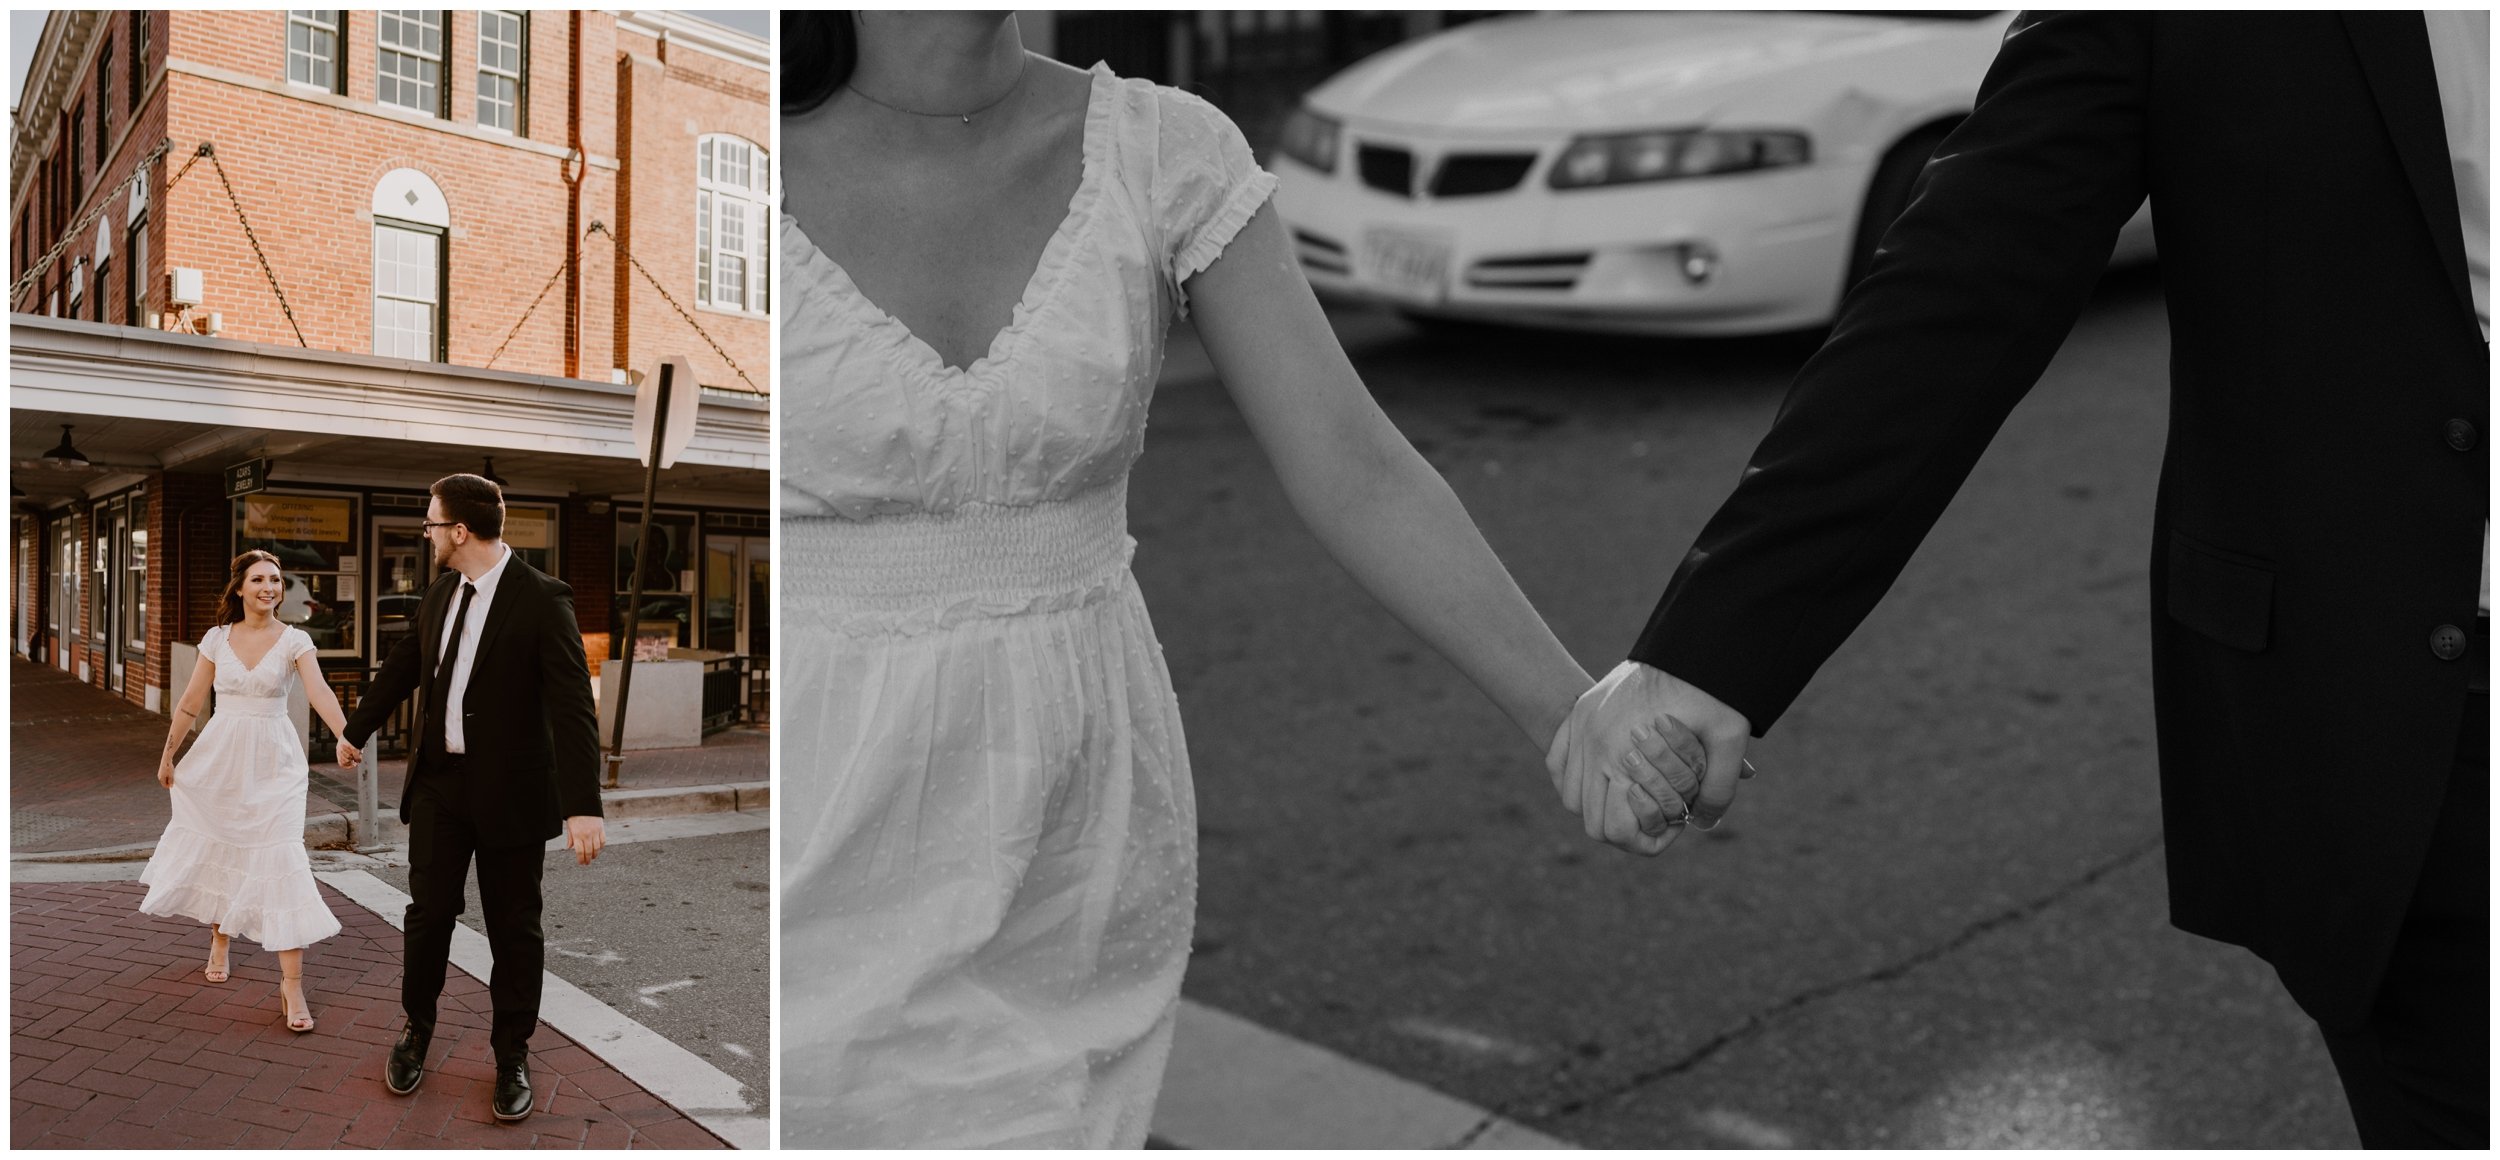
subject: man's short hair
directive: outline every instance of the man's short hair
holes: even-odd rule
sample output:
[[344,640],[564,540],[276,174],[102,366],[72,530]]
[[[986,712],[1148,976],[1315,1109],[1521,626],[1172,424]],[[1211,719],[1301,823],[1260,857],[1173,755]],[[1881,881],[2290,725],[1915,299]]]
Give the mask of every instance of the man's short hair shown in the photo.
[[462,473],[443,477],[430,486],[431,495],[441,503],[447,520],[466,525],[473,536],[487,540],[499,540],[503,529],[505,510],[502,492],[497,484],[478,475]]

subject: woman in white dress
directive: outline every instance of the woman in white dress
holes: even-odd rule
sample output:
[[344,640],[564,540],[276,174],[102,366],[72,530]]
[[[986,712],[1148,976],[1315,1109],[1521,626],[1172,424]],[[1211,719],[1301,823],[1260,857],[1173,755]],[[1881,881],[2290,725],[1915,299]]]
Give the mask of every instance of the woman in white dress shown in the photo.
[[[302,987],[302,949],[342,929],[318,893],[303,839],[309,768],[305,750],[286,709],[291,682],[302,680],[310,706],[335,734],[345,729],[345,716],[317,665],[315,644],[302,630],[279,622],[273,613],[287,591],[279,562],[273,554],[255,549],[236,557],[221,604],[220,624],[202,637],[198,667],[175,711],[157,777],[170,790],[172,818],[139,880],[150,888],[139,908],[145,914],[194,918],[212,925],[205,981],[227,981],[229,938],[242,936],[278,953],[286,1026],[307,1033],[316,1025]],[[217,710],[178,764],[174,757],[214,687]]]
[[[1304,522],[1358,581],[1465,673],[1527,734],[1527,768],[1592,682],[1531,609],[1441,478],[1383,416],[1349,365],[1296,265],[1249,148],[1222,113],[1188,94],[1026,54],[1013,17],[995,13],[784,13],[782,458],[786,723],[783,774],[784,1144],[833,1147],[1136,1146],[1144,1142],[1168,1050],[1195,910],[1196,814],[1172,683],[1130,573],[1124,502],[1171,318],[1187,312]],[[1596,837],[1655,850],[1687,794],[1646,766],[1556,788]],[[1677,772],[1700,759],[1672,730],[1653,735],[1653,761]]]

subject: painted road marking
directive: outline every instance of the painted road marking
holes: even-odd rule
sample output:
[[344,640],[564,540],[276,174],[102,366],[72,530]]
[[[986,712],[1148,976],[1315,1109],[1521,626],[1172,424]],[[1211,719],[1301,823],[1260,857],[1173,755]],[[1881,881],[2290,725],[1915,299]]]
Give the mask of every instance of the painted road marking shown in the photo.
[[[590,1051],[619,1072],[732,1145],[746,1150],[771,1147],[769,1117],[755,1113],[743,1084],[677,1044],[626,1017],[560,977],[548,972],[542,982],[541,1020]],[[317,873],[318,878],[401,930],[410,897],[366,871],[355,869]],[[485,935],[455,923],[450,961],[474,977],[484,979],[491,973],[492,957]]]
[[1520,1066],[1534,1065],[1548,1054],[1530,1046],[1443,1022],[1421,1018],[1405,1018],[1391,1024],[1391,1030],[1454,1050],[1462,1054],[1486,1058],[1496,1062]]
[[638,989],[638,1001],[647,1006],[659,1008],[664,1005],[654,996],[696,985],[696,980],[690,978],[673,982],[643,987]]
[[1575,1147],[1410,1080],[1185,999],[1180,1006],[1174,1045],[1151,1134],[1159,1140],[1190,1149],[1406,1148],[1554,1149]]

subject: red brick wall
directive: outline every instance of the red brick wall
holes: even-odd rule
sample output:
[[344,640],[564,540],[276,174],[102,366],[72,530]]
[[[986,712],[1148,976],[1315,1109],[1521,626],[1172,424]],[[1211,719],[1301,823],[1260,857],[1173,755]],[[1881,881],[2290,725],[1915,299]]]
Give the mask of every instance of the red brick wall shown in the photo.
[[614,513],[591,514],[588,499],[576,497],[565,502],[562,513],[563,537],[563,579],[572,586],[577,623],[585,633],[605,633],[614,603]]
[[223,590],[232,539],[232,502],[223,498],[222,479],[214,474],[164,474],[151,479],[151,552],[155,559],[149,574],[149,660],[152,669],[163,675],[170,663],[171,644],[178,641],[195,645],[216,620],[218,602]]
[[[619,199],[619,233],[628,247],[746,375],[743,380],[649,283],[629,270],[621,272],[616,297],[620,322],[640,369],[665,354],[686,354],[703,384],[732,389],[770,389],[770,325],[761,318],[697,305],[696,206],[698,140],[705,134],[727,133],[769,149],[773,115],[765,73],[708,53],[687,49],[666,51],[651,37],[620,31],[619,93],[626,106],[624,155],[628,179]],[[771,236],[770,218],[758,224]]]
[[[372,203],[375,186],[393,168],[415,168],[440,186],[452,215],[446,312],[449,362],[546,374],[567,374],[564,297],[557,293],[522,320],[531,303],[572,252],[571,196],[562,159],[439,130],[438,122],[335,108],[294,97],[183,75],[175,77],[171,134],[185,155],[201,140],[211,140],[308,345],[359,353],[372,351]],[[296,340],[222,187],[204,162],[170,197],[171,259],[207,271],[206,305],[222,315],[223,337],[292,345]],[[178,23],[172,50],[183,60],[202,60],[277,83],[284,81],[283,14],[270,12],[187,13]],[[531,23],[531,139],[565,137],[562,72],[549,85],[546,65],[564,61],[566,19],[554,13]],[[448,23],[450,124],[474,126],[475,13],[452,12]],[[376,21],[370,12],[348,14],[348,97],[368,102],[374,98]],[[584,180],[594,213],[611,196],[612,180],[594,167]],[[586,351],[582,365],[604,369],[609,357]]]
[[[135,118],[126,111],[130,13],[108,16],[104,33],[115,46],[115,136],[122,141],[101,164],[89,158],[88,190],[110,190],[161,140],[171,144],[152,177],[148,284],[155,306],[164,306],[166,269],[203,270],[206,302],[193,314],[218,313],[223,338],[294,345],[298,338],[260,265],[264,255],[308,346],[355,353],[372,351],[372,192],[385,173],[402,166],[423,172],[442,189],[452,215],[446,337],[450,362],[601,380],[679,352],[693,359],[703,382],[738,388],[745,384],[617,250],[621,240],[759,387],[769,386],[769,324],[760,318],[694,307],[694,146],[701,133],[730,132],[762,144],[771,134],[764,71],[688,49],[667,54],[650,37],[618,34],[614,17],[598,12],[534,12],[528,23],[526,140],[585,153],[579,163],[441,129],[444,122],[328,106],[285,85],[284,14],[272,10],[153,13],[147,98]],[[475,127],[476,13],[451,12],[447,28],[449,125]],[[371,103],[376,95],[376,13],[347,13],[345,99]],[[69,259],[93,253],[92,227],[12,307],[40,310],[48,291],[66,283]],[[120,287],[128,246],[116,233],[107,321],[130,323]],[[165,71],[167,59],[237,73],[267,89]],[[72,110],[91,98],[92,75],[78,80]],[[215,145],[216,163],[191,161],[203,141]],[[111,204],[116,231],[128,224],[126,200]],[[18,207],[21,223],[35,219],[39,196]],[[631,106],[643,110],[638,130],[621,125]],[[217,175],[230,180],[242,221]],[[183,320],[146,318],[139,325],[177,325]],[[594,220],[614,235],[585,236]],[[164,186],[189,163],[178,187]]]

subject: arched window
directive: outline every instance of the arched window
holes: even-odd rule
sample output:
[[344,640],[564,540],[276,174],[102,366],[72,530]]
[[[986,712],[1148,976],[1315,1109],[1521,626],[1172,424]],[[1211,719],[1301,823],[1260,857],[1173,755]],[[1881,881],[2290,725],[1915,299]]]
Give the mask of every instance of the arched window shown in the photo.
[[444,301],[448,270],[446,247],[449,224],[448,204],[436,183],[419,171],[403,168],[385,174],[373,195],[373,351],[379,355],[435,361],[447,359]]
[[716,134],[700,137],[698,151],[697,240],[697,302],[718,309],[762,313],[769,310],[769,153],[764,148],[737,136]]

